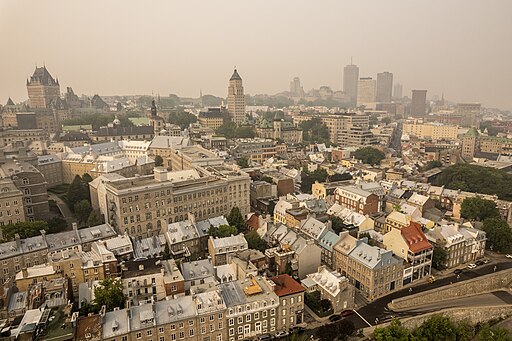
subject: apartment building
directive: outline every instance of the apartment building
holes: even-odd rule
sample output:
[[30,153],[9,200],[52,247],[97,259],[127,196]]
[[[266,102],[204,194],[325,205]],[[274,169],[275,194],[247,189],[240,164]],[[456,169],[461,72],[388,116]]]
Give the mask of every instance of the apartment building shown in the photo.
[[246,158],[251,161],[261,164],[265,161],[275,156],[276,154],[276,147],[275,143],[272,139],[260,138],[255,138],[253,139],[238,139],[234,140],[234,147],[230,150],[230,154],[237,158]]
[[271,277],[269,282],[274,285],[272,287],[274,293],[278,296],[279,302],[277,330],[287,331],[294,327],[303,323],[304,319],[304,295],[305,289],[291,277],[287,274],[282,274],[282,275]]
[[433,247],[423,232],[420,224],[411,221],[408,226],[399,229],[395,228],[383,235],[383,243],[387,250],[391,250],[398,257],[402,258],[405,262],[404,276],[403,280],[405,285],[406,284],[430,275],[432,265]]
[[414,135],[422,139],[443,140],[456,140],[458,137],[458,126],[454,125],[446,125],[439,123],[426,123],[413,122],[409,123],[403,123],[402,133],[405,134]]
[[479,230],[469,227],[465,227],[458,224],[446,225],[437,226],[427,232],[426,235],[428,239],[432,244],[445,250],[447,256],[443,266],[447,268],[457,267],[456,266],[474,261],[484,256],[486,239],[486,235],[484,231]]
[[402,287],[403,283],[403,273],[404,267],[403,260],[394,256],[392,251],[388,251],[384,249],[366,244],[364,240],[358,240],[350,235],[346,232],[342,232],[338,243],[334,246],[336,263],[336,271],[349,279],[350,283],[356,287],[364,296],[370,300],[374,300]]
[[335,201],[341,205],[361,214],[365,215],[379,212],[381,209],[381,203],[379,197],[375,194],[352,185],[349,186],[339,187],[335,189],[334,196]]
[[262,334],[276,331],[278,327],[278,321],[279,297],[273,292],[273,284],[268,280],[262,277],[254,277],[242,280],[223,283],[219,285],[220,290],[226,305],[226,315],[228,334],[228,340],[231,341],[248,339]]
[[221,238],[215,238],[210,236],[208,240],[208,252],[214,266],[224,265],[228,263],[229,255],[235,254],[239,252],[248,250],[248,244],[242,232],[239,234],[234,236],[230,236]]
[[162,228],[171,223],[186,220],[190,212],[199,220],[228,215],[232,207],[238,206],[244,216],[249,212],[250,176],[234,167],[222,166],[209,166],[185,171],[169,172],[165,169],[160,167],[155,168],[153,176],[145,176],[129,178],[104,183],[105,196],[98,199],[100,209],[106,220],[122,234],[127,233],[130,237],[142,239],[163,233]]
[[[23,207],[23,192],[16,187],[13,180],[6,178],[0,180],[0,226],[26,221],[25,210]],[[3,237],[0,228],[0,241]]]

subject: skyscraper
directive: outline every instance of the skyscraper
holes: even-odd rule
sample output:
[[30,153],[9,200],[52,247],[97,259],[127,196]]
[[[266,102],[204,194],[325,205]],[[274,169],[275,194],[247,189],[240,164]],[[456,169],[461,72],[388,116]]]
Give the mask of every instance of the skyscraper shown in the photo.
[[234,123],[238,124],[242,123],[245,117],[245,99],[243,87],[241,78],[235,67],[234,72],[229,81],[228,91],[227,106],[228,111],[231,119]]
[[351,63],[352,64],[344,66],[343,83],[343,90],[347,96],[351,98],[352,103],[355,103],[357,98],[358,86],[359,74],[359,70],[358,66]]
[[369,108],[375,108],[375,81],[370,77],[366,77],[364,78],[360,78],[358,82],[357,95],[357,106],[363,105]]
[[393,74],[389,72],[383,72],[377,74],[377,82],[376,101],[384,103],[390,103],[392,99],[393,81]]
[[48,71],[45,66],[36,68],[29,81],[27,79],[27,89],[30,105],[33,108],[48,108],[51,102],[57,100],[60,96],[60,88],[58,80],[54,79]]
[[402,84],[398,83],[397,82],[394,86],[394,90],[393,97],[397,99],[401,99],[402,97],[402,90],[403,92]]
[[419,117],[423,117],[426,113],[426,98],[427,90],[412,90],[412,97],[410,115],[412,116]]
[[292,81],[290,83],[290,93],[297,96],[301,96],[303,91],[302,88],[299,77],[294,77]]

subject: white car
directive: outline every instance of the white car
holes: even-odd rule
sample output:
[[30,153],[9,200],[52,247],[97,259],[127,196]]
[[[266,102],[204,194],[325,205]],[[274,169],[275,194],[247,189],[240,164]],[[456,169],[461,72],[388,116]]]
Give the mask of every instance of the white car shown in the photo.
[[472,263],[467,266],[469,269],[474,269],[478,266],[476,264]]
[[508,254],[504,257],[511,259],[512,259],[512,255],[510,254]]
[[280,338],[285,337],[289,335],[289,332],[285,331],[280,331],[276,333],[275,336],[276,338]]

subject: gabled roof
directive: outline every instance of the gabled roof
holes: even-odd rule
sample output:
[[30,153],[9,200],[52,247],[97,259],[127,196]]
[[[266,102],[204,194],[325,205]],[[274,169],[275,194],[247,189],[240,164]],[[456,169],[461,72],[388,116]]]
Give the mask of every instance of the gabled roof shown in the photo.
[[7,101],[6,106],[14,106],[15,104],[10,97],[9,97]]
[[230,80],[242,80],[240,76],[237,71],[237,69],[234,69],[233,75],[231,76]]
[[45,66],[43,67],[36,68],[32,76],[31,75],[30,83],[35,82],[45,85],[58,85],[58,81],[55,80],[48,71]]
[[432,246],[423,232],[421,228],[420,224],[414,222],[410,222],[409,226],[405,227],[400,230],[403,237],[405,241],[408,245],[411,252],[416,253],[428,249],[432,248]]

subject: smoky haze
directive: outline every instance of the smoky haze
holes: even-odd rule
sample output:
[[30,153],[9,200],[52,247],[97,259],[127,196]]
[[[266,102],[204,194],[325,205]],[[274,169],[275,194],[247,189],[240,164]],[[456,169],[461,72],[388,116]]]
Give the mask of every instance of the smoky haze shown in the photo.
[[27,99],[25,80],[33,72],[35,65],[45,63],[52,75],[58,77],[62,89],[69,85],[78,93],[107,95],[124,94],[175,94],[197,97],[200,92],[226,97],[228,80],[236,64],[243,79],[246,93],[255,94],[265,93],[272,94],[287,90],[291,79],[299,75],[305,90],[329,84],[334,90],[341,89],[343,66],[349,63],[351,56],[360,69],[360,77],[375,76],[378,72],[387,71],[394,73],[395,82],[404,84],[404,95],[410,96],[410,89],[428,89],[429,96],[445,94],[446,99],[457,101],[479,101],[485,105],[511,109],[510,85],[512,77],[512,19],[512,0],[483,1],[462,0],[392,1],[299,1],[159,1],[22,1],[0,1],[0,45],[2,49],[0,68],[0,102],[4,103],[9,95],[17,102]]

